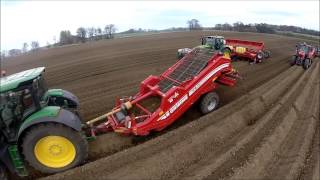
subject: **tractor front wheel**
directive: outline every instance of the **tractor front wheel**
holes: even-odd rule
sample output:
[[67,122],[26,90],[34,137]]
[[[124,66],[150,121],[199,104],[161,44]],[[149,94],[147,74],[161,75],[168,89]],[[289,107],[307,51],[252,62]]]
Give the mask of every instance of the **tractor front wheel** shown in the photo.
[[2,166],[0,162],[0,179],[3,180],[8,180],[7,172],[6,171],[5,167]]
[[213,92],[210,92],[206,94],[202,97],[200,104],[200,111],[204,114],[206,114],[213,111],[218,107],[219,103],[219,97],[217,93]]
[[311,65],[311,60],[307,58],[308,59],[305,59],[303,63],[303,67],[305,70],[309,68]]
[[87,157],[88,153],[88,147],[87,142],[81,133],[63,125],[50,123],[33,126],[30,130],[26,132],[22,143],[22,147],[23,153],[27,162],[33,167],[38,170],[44,173],[55,173],[67,170],[76,166],[84,162]]

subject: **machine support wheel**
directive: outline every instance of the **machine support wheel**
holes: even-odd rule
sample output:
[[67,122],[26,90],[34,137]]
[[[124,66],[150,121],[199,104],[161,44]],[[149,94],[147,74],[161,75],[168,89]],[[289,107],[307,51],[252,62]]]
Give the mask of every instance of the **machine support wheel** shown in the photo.
[[219,97],[217,93],[215,92],[210,92],[206,94],[201,98],[200,105],[200,111],[204,114],[206,114],[213,111],[218,107],[219,103]]
[[5,168],[0,164],[0,179],[3,180],[8,180],[8,175]]
[[264,54],[262,52],[258,52],[256,56],[256,61],[257,63],[261,63],[263,58],[264,58]]
[[307,58],[308,59],[305,59],[303,63],[303,67],[305,70],[309,68],[311,65],[311,60]]
[[82,133],[74,130],[68,127],[61,124],[49,123],[44,124],[36,125],[27,131],[23,139],[22,146],[22,151],[25,157],[25,159],[31,166],[40,171],[44,173],[55,173],[63,171],[74,167],[84,162],[88,155],[88,146],[87,142]]

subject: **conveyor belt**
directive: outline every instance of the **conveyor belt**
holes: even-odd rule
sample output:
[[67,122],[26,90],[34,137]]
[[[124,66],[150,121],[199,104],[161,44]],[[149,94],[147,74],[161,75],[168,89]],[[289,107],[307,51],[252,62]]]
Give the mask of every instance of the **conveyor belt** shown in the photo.
[[[204,68],[213,55],[214,51],[213,51],[209,49],[201,49],[200,48],[193,50],[190,54],[190,56],[188,56],[182,59],[183,62],[171,72],[168,76],[170,78],[176,80],[174,81],[183,82],[191,78],[200,73]],[[165,78],[160,81],[158,85],[159,85],[160,91],[164,93],[168,91],[171,87],[176,86],[179,84],[167,78]]]

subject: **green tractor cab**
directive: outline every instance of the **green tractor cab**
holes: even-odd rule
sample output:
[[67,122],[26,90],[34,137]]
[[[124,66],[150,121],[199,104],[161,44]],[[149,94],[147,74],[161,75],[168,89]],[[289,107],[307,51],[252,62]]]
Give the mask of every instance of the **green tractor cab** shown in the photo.
[[[215,51],[219,51],[225,55],[226,56],[230,56],[231,52],[231,48],[226,45],[226,42],[223,36],[203,36],[205,37],[201,37],[201,45],[199,46],[197,46],[197,48],[201,48],[210,49]],[[187,48],[182,48],[177,50],[177,59],[182,59],[186,54],[190,53],[193,49]]]
[[26,162],[35,169],[45,173],[54,173],[63,171],[81,164],[86,159],[88,151],[87,141],[81,130],[82,126],[78,111],[79,103],[78,98],[71,93],[61,89],[52,89],[48,90],[45,82],[44,75],[45,67],[39,67],[7,76],[1,77],[0,88],[0,177],[5,175],[6,171],[17,174],[20,176],[27,176],[28,173],[25,167]]

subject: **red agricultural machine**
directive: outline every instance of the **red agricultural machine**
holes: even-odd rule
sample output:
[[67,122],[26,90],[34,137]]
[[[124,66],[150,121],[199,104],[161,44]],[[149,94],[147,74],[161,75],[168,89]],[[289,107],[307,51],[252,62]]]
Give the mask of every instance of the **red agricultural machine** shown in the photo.
[[313,61],[313,60],[317,55],[317,49],[314,47],[305,43],[300,43],[302,44],[297,44],[296,47],[295,55],[293,55],[293,57],[290,63],[292,65],[290,66],[297,65],[302,65],[305,70],[309,68],[311,65]]
[[[226,47],[230,48],[231,52],[231,59],[234,61],[242,59],[247,60],[251,63],[258,63],[262,62],[263,59],[266,59],[270,57],[270,52],[266,50],[263,42],[258,42],[241,40],[233,39],[226,39],[222,36],[205,36],[201,38],[201,45],[207,48],[218,49],[223,46]],[[180,59],[185,55],[191,51],[192,49],[187,48],[183,48],[178,50],[177,54],[177,58]]]
[[199,47],[194,49],[175,64],[158,77],[151,75],[141,83],[139,93],[132,97],[127,97],[117,100],[115,108],[110,112],[92,120],[87,122],[88,129],[90,130],[89,135],[94,137],[98,134],[113,131],[125,134],[132,134],[142,136],[147,135],[152,131],[160,131],[168,126],[175,121],[196,102],[200,99],[200,111],[205,114],[214,110],[218,107],[219,97],[214,91],[219,84],[230,86],[234,86],[238,77],[238,73],[232,68],[230,56],[231,50],[227,47],[215,49]]
[[230,47],[232,51],[232,55],[231,56],[232,60],[242,59],[246,59],[247,60],[251,63],[258,63],[262,62],[263,59],[266,59],[270,57],[270,52],[266,50],[264,50],[264,43],[262,42],[247,41],[243,40],[231,39],[226,39],[226,45]]

